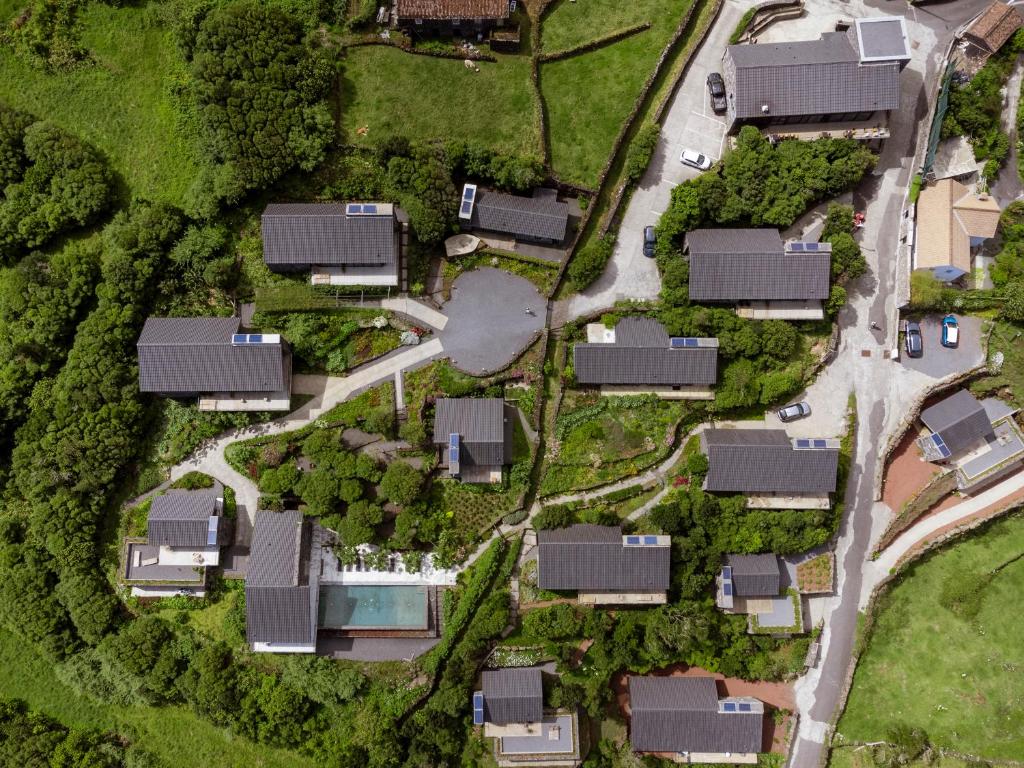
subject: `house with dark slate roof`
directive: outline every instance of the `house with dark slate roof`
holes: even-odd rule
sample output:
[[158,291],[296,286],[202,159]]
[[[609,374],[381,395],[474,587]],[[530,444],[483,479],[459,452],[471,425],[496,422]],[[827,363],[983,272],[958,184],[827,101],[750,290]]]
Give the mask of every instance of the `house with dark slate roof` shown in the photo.
[[674,758],[678,762],[695,763],[755,764],[762,749],[765,713],[762,701],[751,697],[719,697],[716,681],[711,677],[659,677],[631,675],[628,680],[630,719],[629,739],[634,752],[651,753]]
[[153,498],[149,507],[146,539],[127,538],[124,543],[121,577],[134,596],[145,598],[173,596],[182,594],[199,597],[205,596],[206,569],[219,565],[220,547],[230,543],[231,527],[222,515],[222,488],[218,483],[214,488],[194,491],[172,490]]
[[716,578],[716,606],[724,612],[749,615],[748,632],[767,631],[778,634],[791,634],[803,631],[803,614],[801,597],[794,587],[796,567],[773,554],[757,554],[751,555],[727,554],[719,574]]
[[542,672],[539,667],[487,670],[482,673],[482,689],[473,694],[474,725],[483,727],[483,736],[494,739],[494,757],[499,767],[534,766],[576,768],[582,759],[585,741],[579,732],[578,713],[572,709],[553,710],[544,708]]
[[537,531],[537,584],[540,589],[577,591],[580,604],[658,604],[666,602],[670,578],[671,537],[659,535],[624,535],[620,527],[578,524],[565,528]]
[[290,404],[292,351],[279,335],[242,332],[240,318],[201,317],[169,318],[147,318],[137,343],[140,391],[175,398],[198,398],[199,410],[240,411],[260,411],[289,410]]
[[723,63],[723,74],[726,86],[728,132],[735,133],[744,125],[753,125],[780,135],[798,132],[843,134],[862,139],[879,139],[888,137],[887,114],[900,107],[900,73],[910,58],[910,45],[903,17],[888,16],[858,20],[847,31],[827,32],[819,40],[735,45],[728,46]]
[[516,0],[396,0],[393,13],[396,26],[415,35],[442,34],[481,38],[493,29],[503,27],[516,7]]
[[831,244],[822,242],[783,241],[777,229],[736,228],[732,229],[697,229],[686,234],[684,248],[689,264],[689,299],[698,303],[736,304],[737,314],[752,319],[820,319],[824,317],[823,302],[829,298],[831,271]]
[[551,245],[561,244],[566,238],[569,216],[569,209],[567,203],[557,200],[557,194],[552,190],[537,189],[531,198],[482,189],[472,184],[465,184],[460,205],[459,222],[463,229],[509,236],[521,242]]
[[276,512],[258,511],[255,517],[245,588],[247,641],[255,652],[312,653],[316,651],[321,555],[321,529],[297,511]]
[[261,219],[264,261],[271,270],[277,272],[310,272],[313,285],[405,287],[404,253],[408,238],[408,218],[402,210],[388,203],[350,203],[327,203],[273,204],[266,206]]
[[830,495],[836,489],[839,449],[839,441],[832,439],[790,439],[783,429],[737,429],[707,428],[701,432],[701,446],[708,459],[708,470],[703,486],[706,491],[718,493],[746,494],[749,508],[804,509],[828,509],[831,505]]
[[928,432],[916,441],[926,460],[943,464],[956,474],[957,485],[960,490],[975,489],[1019,469],[1024,459],[1024,436],[1013,418],[1016,411],[997,398],[989,398],[979,402],[967,389],[962,389],[923,410],[919,418]]
[[433,442],[439,452],[441,467],[447,471],[448,476],[470,483],[496,483],[502,481],[502,466],[511,463],[514,420],[517,416],[516,409],[500,398],[439,398],[435,404]]
[[714,399],[713,387],[717,380],[718,339],[714,338],[670,338],[662,325],[651,317],[628,317],[621,319],[612,330],[600,323],[587,324],[587,343],[576,343],[573,348],[573,366],[576,382],[581,385],[599,387],[602,394],[613,395],[652,393],[666,399]]

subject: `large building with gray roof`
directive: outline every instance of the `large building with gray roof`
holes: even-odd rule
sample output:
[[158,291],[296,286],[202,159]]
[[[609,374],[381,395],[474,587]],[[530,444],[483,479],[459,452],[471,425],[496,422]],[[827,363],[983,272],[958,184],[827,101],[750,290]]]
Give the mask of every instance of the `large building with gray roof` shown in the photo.
[[408,236],[407,218],[401,210],[389,203],[323,203],[269,204],[261,217],[264,261],[271,270],[277,272],[311,272],[311,283],[325,285],[402,287],[404,247]]
[[291,368],[292,358],[288,345],[278,334],[242,333],[240,318],[201,317],[169,318],[150,317],[146,322],[137,343],[140,391],[178,398],[199,397],[199,410],[251,411],[286,410],[290,407]]
[[[888,113],[900,107],[900,73],[911,57],[904,18],[892,16],[857,20],[848,30],[824,33],[819,40],[732,45],[727,48],[723,65],[727,96],[727,121],[731,134],[747,124],[784,133],[786,125],[798,131],[802,124],[845,124],[852,128],[867,123],[877,123],[880,129],[863,137],[888,135],[883,127]],[[843,126],[832,126],[831,131],[841,131]]]
[[580,604],[622,604],[665,603],[670,580],[670,537],[657,535],[624,535],[620,527],[579,524],[564,528],[537,531],[537,582],[540,589],[577,591]]
[[246,638],[255,652],[312,653],[316,651],[321,546],[317,540],[321,530],[296,511],[276,512],[258,511],[256,514],[245,586],[246,608]]
[[223,501],[221,484],[215,484],[214,488],[190,491],[174,489],[155,496],[150,503],[147,520],[147,535],[145,539],[128,537],[124,542],[121,578],[136,597],[155,598],[178,595],[205,596],[207,568],[219,565],[220,548],[230,542],[231,526],[222,514]]
[[575,344],[573,350],[574,373],[577,384],[600,387],[604,394],[621,394],[639,392],[653,392],[665,398],[711,399],[717,378],[718,339],[714,338],[670,338],[664,327],[651,317],[628,317],[620,320],[612,330],[599,323],[587,328],[587,342]]
[[537,189],[532,197],[513,195],[480,188],[473,184],[466,184],[463,189],[459,215],[459,223],[468,229],[510,236],[519,241],[552,245],[560,244],[565,240],[568,229],[569,209],[566,203],[558,200],[555,190]]
[[690,763],[756,763],[756,756],[762,749],[765,716],[763,702],[751,697],[720,697],[714,677],[674,677],[630,676],[628,681],[630,716],[630,744],[635,753],[673,753],[685,755]]
[[708,469],[703,488],[711,492],[744,494],[748,496],[748,506],[762,508],[829,508],[830,495],[836,488],[840,441],[832,439],[790,439],[785,431],[780,429],[739,429],[705,428],[701,434],[701,446],[708,459]]
[[448,474],[465,482],[482,483],[501,482],[502,467],[511,462],[513,429],[517,411],[500,398],[439,398],[435,404],[433,442],[441,454],[440,465],[447,470]]
[[[831,244],[822,242],[783,241],[777,229],[756,228],[695,229],[686,235],[684,247],[689,264],[689,297],[693,302],[734,304],[744,308],[737,311],[757,319],[816,319],[823,316],[822,303],[829,298],[831,270]],[[752,314],[758,307],[763,316]]]

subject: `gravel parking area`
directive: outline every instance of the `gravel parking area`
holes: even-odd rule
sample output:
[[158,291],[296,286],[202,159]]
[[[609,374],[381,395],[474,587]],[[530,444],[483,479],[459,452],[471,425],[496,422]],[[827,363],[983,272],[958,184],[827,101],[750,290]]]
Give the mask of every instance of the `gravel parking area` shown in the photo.
[[495,268],[485,267],[462,274],[453,284],[451,300],[444,305],[443,310],[449,321],[444,330],[438,333],[446,354],[459,369],[477,375],[501,370],[519,354],[543,328],[547,309],[546,301],[530,281]]
[[906,367],[936,379],[940,379],[956,373],[964,372],[982,363],[986,357],[982,342],[983,330],[983,322],[980,318],[968,316],[956,316],[960,327],[960,340],[958,348],[952,349],[941,346],[941,315],[923,317],[920,321],[923,340],[923,356],[919,358],[911,358],[907,356],[901,338],[901,361]]

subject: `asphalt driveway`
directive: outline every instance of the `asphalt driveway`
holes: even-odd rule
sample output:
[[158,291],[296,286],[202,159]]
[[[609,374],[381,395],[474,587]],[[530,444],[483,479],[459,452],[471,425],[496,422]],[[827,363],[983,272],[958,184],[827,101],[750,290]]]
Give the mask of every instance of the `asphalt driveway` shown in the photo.
[[449,322],[437,335],[441,340],[446,354],[457,368],[475,375],[481,375],[501,370],[519,355],[544,327],[547,304],[533,283],[523,278],[495,268],[485,267],[470,271],[458,277],[452,286],[452,297],[442,308]]
[[985,352],[983,344],[983,322],[980,318],[968,316],[956,316],[960,327],[960,342],[958,348],[952,349],[941,346],[941,326],[942,316],[934,315],[925,317],[919,320],[922,332],[924,355],[919,358],[911,358],[907,356],[901,339],[901,360],[904,366],[933,378],[940,379],[955,374],[965,372],[981,364],[985,359]]

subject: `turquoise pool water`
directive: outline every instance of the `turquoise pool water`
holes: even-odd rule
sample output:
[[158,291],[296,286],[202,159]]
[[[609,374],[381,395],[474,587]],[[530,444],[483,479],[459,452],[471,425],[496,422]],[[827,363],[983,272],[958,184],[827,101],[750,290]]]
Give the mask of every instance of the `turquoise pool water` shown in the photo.
[[328,629],[428,629],[427,611],[428,605],[427,588],[423,586],[352,585],[328,584],[320,586],[319,611],[319,626]]

